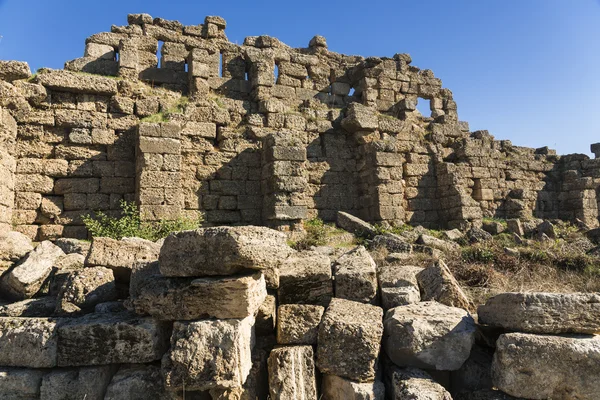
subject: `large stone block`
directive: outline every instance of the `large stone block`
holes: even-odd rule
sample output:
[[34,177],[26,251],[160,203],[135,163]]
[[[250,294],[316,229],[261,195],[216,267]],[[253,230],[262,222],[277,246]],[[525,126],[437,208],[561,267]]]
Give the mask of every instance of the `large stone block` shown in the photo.
[[478,318],[480,323],[513,331],[556,334],[561,333],[577,333],[596,334],[600,333],[600,295],[596,294],[578,293],[565,294],[555,293],[502,293],[491,298],[483,305],[478,308]]
[[192,320],[210,317],[225,319],[230,318],[243,318],[255,314],[267,296],[266,287],[263,275],[259,272],[228,277],[192,278],[168,278],[161,275],[159,270],[158,262],[148,264],[142,263],[135,266],[130,283],[130,304],[137,314],[148,314],[160,320]]
[[597,336],[557,336],[514,333],[501,335],[497,342],[492,367],[492,377],[494,385],[504,392],[516,397],[531,399],[596,399],[600,398],[600,340]]
[[104,400],[161,400],[168,398],[164,390],[163,381],[159,367],[154,365],[133,364],[133,365],[123,365],[112,378],[104,396]]
[[371,239],[376,236],[377,233],[374,227],[370,224],[350,214],[338,210],[336,222],[337,226],[347,231],[352,233],[357,236],[366,238],[367,239]]
[[42,380],[47,371],[43,370],[37,369],[13,368],[0,367],[0,399],[7,400],[35,400],[39,399]]
[[277,320],[277,343],[282,344],[311,345],[316,345],[319,325],[324,312],[324,307],[316,305],[285,304],[278,307]]
[[350,380],[338,377],[334,375],[324,375],[322,382],[322,395],[323,400],[385,400],[385,387],[383,382],[379,381],[360,383]]
[[29,238],[21,233],[14,231],[0,233],[0,263],[4,261],[12,262],[16,262],[32,250],[33,248],[31,241]]
[[127,312],[115,314],[91,314],[83,317],[70,320],[59,327],[58,366],[100,365],[126,363],[143,363],[152,362],[160,359],[167,348],[168,336],[168,329],[167,325],[148,318],[143,318]]
[[180,390],[184,385],[187,390],[199,390],[241,388],[245,381],[252,367],[251,349],[254,345],[254,316],[243,319],[213,320],[207,320],[191,322],[175,322],[171,339],[171,348],[162,360],[162,371],[165,381],[166,388],[170,390]]
[[368,303],[375,301],[377,294],[377,286],[376,265],[373,259],[369,253],[363,246],[359,246],[339,257],[336,261],[333,268],[335,277],[335,297],[361,302]]
[[52,316],[56,305],[56,297],[41,297],[39,298],[27,299],[22,301],[0,305],[0,317],[45,317]]
[[450,307],[434,302],[422,302],[405,306],[400,306],[389,310],[386,314],[384,322],[385,329],[384,333],[383,346],[388,356],[396,365],[441,370],[458,370],[468,357],[475,340],[475,324],[472,317],[464,310],[454,307]]
[[112,270],[104,267],[93,267],[86,268],[70,273],[58,294],[57,311],[61,312],[65,311],[73,306],[84,311],[93,309],[98,303],[117,300],[117,291]]
[[291,346],[289,347],[279,347],[271,351],[268,361],[270,399],[277,400],[285,400],[289,399],[302,400],[317,400],[316,377],[313,350],[311,346]]
[[295,251],[287,246],[285,234],[265,227],[246,226],[234,227],[223,226],[173,233],[166,238],[160,253],[160,270],[163,275],[175,277],[195,277],[215,275],[230,275],[247,269],[262,270],[276,269],[282,261]]
[[91,94],[114,95],[118,92],[116,80],[101,76],[96,76],[79,74],[63,70],[45,70],[36,76],[37,82],[48,88],[61,91],[70,92]]
[[427,373],[416,368],[399,368],[391,366],[386,369],[386,383],[387,395],[389,399],[398,400],[406,399],[417,400],[452,400],[452,396],[438,383]]
[[22,318],[0,317],[0,365],[4,366],[38,368],[53,368],[57,365],[58,331],[59,322],[53,319],[41,318]]
[[0,285],[4,292],[3,295],[10,298],[17,299],[24,299],[33,297],[39,290],[50,274],[54,265],[59,258],[65,255],[61,249],[49,241],[45,241],[40,244],[24,258],[22,262],[3,276]]
[[388,265],[382,266],[378,272],[378,279],[381,296],[381,303],[384,311],[399,306],[420,302],[420,291],[417,280],[416,275],[422,271],[422,267],[395,265]]
[[[375,377],[375,370],[383,332],[383,325],[382,321],[383,313],[381,308],[366,304],[340,299],[333,299],[325,312],[319,329],[317,355],[317,366],[321,372],[347,378],[359,382],[372,381]],[[360,336],[356,332],[361,332]]]
[[417,274],[417,278],[421,291],[421,300],[428,301],[434,300],[448,306],[469,309],[471,304],[466,295],[444,262],[440,260],[433,264]]
[[367,107],[359,103],[351,103],[346,110],[346,116],[341,123],[343,128],[347,131],[351,133],[359,131],[373,131],[379,128],[379,124],[375,108]]
[[333,289],[331,269],[331,263],[329,257],[313,251],[304,251],[291,256],[281,264],[280,271],[278,294],[278,299],[281,304],[288,304],[292,303],[301,304],[314,304],[327,306],[333,295]]
[[11,82],[17,80],[29,78],[31,75],[31,71],[28,64],[26,62],[14,61],[0,61],[0,79],[7,82]]
[[107,366],[89,367],[70,369],[60,369],[51,371],[43,377],[40,393],[40,400],[69,400],[74,399],[97,400],[104,400],[104,394],[109,383],[116,368],[108,365]]

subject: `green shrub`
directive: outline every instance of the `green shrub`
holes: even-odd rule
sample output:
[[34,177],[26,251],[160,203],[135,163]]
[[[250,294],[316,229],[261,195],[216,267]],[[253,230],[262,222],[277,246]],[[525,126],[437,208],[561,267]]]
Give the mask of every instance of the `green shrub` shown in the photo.
[[90,234],[94,237],[107,237],[119,240],[125,237],[137,237],[153,241],[166,237],[172,232],[195,229],[201,225],[202,221],[201,217],[196,219],[180,217],[175,220],[164,220],[157,222],[141,222],[139,211],[134,202],[121,201],[121,217],[116,217],[110,216],[100,211],[96,212],[95,216],[87,215],[83,216],[83,221]]
[[328,228],[320,218],[315,218],[306,221],[305,220],[303,224],[306,231],[305,237],[296,242],[294,246],[297,250],[303,250],[308,249],[313,246],[321,246],[326,244],[327,240]]
[[494,252],[490,249],[483,247],[467,247],[462,250],[462,259],[466,262],[470,262],[491,263],[496,260],[496,256]]

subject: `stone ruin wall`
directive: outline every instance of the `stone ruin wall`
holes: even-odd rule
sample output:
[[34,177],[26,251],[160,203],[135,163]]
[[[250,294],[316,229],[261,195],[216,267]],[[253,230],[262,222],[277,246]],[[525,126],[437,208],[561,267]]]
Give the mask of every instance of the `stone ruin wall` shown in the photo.
[[[328,51],[324,37],[314,37],[307,48],[294,49],[269,36],[247,37],[242,46],[227,41],[223,18],[207,17],[203,25],[190,26],[145,15],[129,15],[127,26],[113,26],[111,30],[87,38],[84,57],[65,63],[65,70],[41,70],[34,76],[17,64],[4,63],[0,84],[0,222],[37,240],[88,236],[80,216],[95,210],[117,211],[121,200],[137,200],[145,220],[158,220],[202,211],[208,224],[260,224],[291,230],[305,219],[317,216],[330,222],[340,209],[372,222],[454,228],[479,223],[482,217],[559,218],[598,226],[598,188],[600,184],[600,161],[583,155],[558,156],[548,148],[532,149],[514,146],[508,141],[497,141],[485,131],[470,132],[467,123],[459,121],[453,94],[429,71],[412,66],[410,56],[400,53],[391,58],[348,56]],[[422,117],[415,107],[420,98],[430,101],[431,116]],[[173,110],[168,122],[150,123],[143,119]]]

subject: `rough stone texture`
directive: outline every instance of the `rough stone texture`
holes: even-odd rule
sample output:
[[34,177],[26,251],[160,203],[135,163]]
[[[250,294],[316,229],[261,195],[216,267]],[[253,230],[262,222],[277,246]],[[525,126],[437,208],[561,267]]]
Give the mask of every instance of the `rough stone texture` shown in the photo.
[[393,308],[386,313],[384,324],[385,328],[383,342],[385,351],[389,358],[398,366],[411,366],[420,368],[440,370],[458,370],[468,358],[475,339],[475,324],[472,317],[465,311],[461,309],[447,306],[434,302],[424,302]]
[[194,277],[214,275],[230,275],[247,269],[264,270],[277,268],[282,261],[294,252],[287,244],[285,235],[265,227],[244,226],[242,227],[225,227],[205,228],[192,231],[187,231],[171,234],[166,238],[160,253],[160,270],[163,275],[177,277]]
[[463,392],[453,396],[453,400],[521,400],[497,390],[479,390],[472,392]]
[[480,390],[485,390],[493,388],[491,373],[491,369],[493,356],[493,350],[475,344],[471,350],[470,356],[458,370],[452,371],[450,379],[453,393],[459,393],[472,392]]
[[279,344],[292,345],[316,345],[319,327],[324,311],[324,307],[316,305],[287,304],[279,306],[277,312],[277,341]]
[[483,305],[478,307],[478,318],[480,323],[503,328],[513,331],[556,334],[561,333],[577,333],[596,334],[600,333],[600,296],[596,294],[573,293],[569,294],[547,293],[502,293],[491,298]]
[[26,62],[10,61],[0,61],[0,80],[3,80],[9,82],[16,80],[29,78],[31,75],[31,70]]
[[409,243],[402,237],[398,235],[388,233],[383,235],[378,235],[374,237],[373,242],[374,247],[383,247],[387,249],[390,253],[412,253],[412,245]]
[[427,235],[420,235],[416,243],[426,246],[445,252],[449,252],[458,251],[461,247],[456,243],[437,238],[433,236]]
[[91,93],[105,95],[113,95],[118,92],[116,80],[100,76],[94,76],[77,74],[72,72],[61,70],[50,70],[46,69],[36,75],[36,81],[47,88],[68,92],[83,93]]
[[4,366],[38,368],[54,368],[57,364],[57,359],[58,337],[57,330],[59,326],[58,321],[44,318],[24,318],[0,317],[0,365]]
[[368,303],[375,300],[377,293],[377,286],[376,265],[373,259],[369,253],[363,246],[360,246],[344,254],[337,259],[333,267],[335,279],[335,296],[339,298]]
[[29,238],[21,233],[14,231],[10,231],[8,232],[0,233],[0,263],[4,261],[11,262],[16,262],[33,249],[31,241]]
[[124,238],[121,240],[117,240],[109,238],[99,237],[93,239],[89,254],[86,260],[86,266],[103,266],[112,269],[117,280],[128,282],[131,274],[131,270],[134,264],[139,263],[157,261],[161,246],[158,244],[143,239],[135,238]]
[[133,400],[160,400],[164,399],[166,395],[164,392],[163,381],[159,367],[154,365],[131,364],[122,366],[112,378],[104,396],[104,400],[120,400],[124,399]]
[[594,336],[557,336],[514,333],[502,335],[498,339],[492,367],[492,374],[494,385],[504,392],[513,396],[531,399],[595,399],[600,398],[600,382],[597,378],[600,371],[600,340]]
[[267,295],[265,299],[258,309],[256,313],[255,320],[255,330],[256,336],[265,336],[272,335],[276,328],[277,318],[277,302],[275,296],[271,295]]
[[25,299],[33,297],[39,290],[52,271],[52,267],[59,257],[64,256],[64,252],[50,241],[45,241],[40,244],[24,258],[22,262],[3,276],[0,283],[0,287],[4,290],[5,296],[15,299]]
[[393,264],[382,266],[378,272],[378,279],[381,295],[381,303],[384,310],[407,304],[416,303],[420,301],[421,297],[416,275],[423,270],[421,267],[398,265]]
[[0,398],[4,400],[35,400],[39,398],[42,379],[46,373],[44,370],[32,369],[10,368],[0,367]]
[[137,314],[148,314],[160,320],[191,320],[209,317],[222,318],[244,318],[250,315],[254,315],[267,296],[266,288],[263,275],[259,272],[228,277],[215,277],[195,279],[191,278],[167,278],[160,274],[158,262],[146,264],[139,264],[134,268],[130,284],[130,306]]
[[290,346],[276,348],[271,351],[268,361],[269,381],[269,386],[270,398],[274,400],[296,399],[299,400],[318,400],[316,384],[316,377],[313,350],[311,346]]
[[367,239],[371,239],[376,236],[377,233],[374,227],[370,224],[350,214],[338,210],[336,222],[337,226],[347,231],[352,233],[357,236],[366,238]]
[[0,305],[0,317],[47,317],[52,315],[56,306],[56,297],[41,297],[39,298],[29,299],[4,305]]
[[283,262],[280,268],[280,273],[278,293],[278,299],[280,304],[288,304],[292,303],[301,304],[314,304],[326,306],[333,296],[333,289],[331,269],[331,263],[329,257],[312,251],[304,251],[291,256]]
[[[321,372],[338,376],[360,382],[370,381],[374,380],[376,362],[379,352],[383,330],[382,318],[384,313],[381,308],[374,306],[342,299],[332,299],[332,300],[324,315],[319,329],[317,353],[317,366]],[[361,331],[361,335],[356,334]]]
[[448,268],[441,259],[417,274],[417,278],[421,291],[421,299],[424,301],[434,300],[446,305],[466,309],[470,309],[470,302],[458,283]]
[[323,376],[322,385],[322,395],[323,400],[385,400],[385,387],[382,381],[359,383],[332,375],[326,375]]
[[63,303],[69,303],[83,310],[91,310],[99,303],[115,300],[117,299],[117,291],[112,270],[102,267],[92,267],[72,272],[62,288],[58,296],[57,306],[61,309],[66,305]]
[[167,389],[175,390],[185,385],[186,389],[197,390],[240,388],[244,384],[252,366],[251,350],[254,345],[254,320],[252,316],[244,319],[210,320],[191,322],[175,322],[171,339],[171,348],[162,360],[162,371]]
[[41,393],[40,400],[68,400],[75,399],[104,400],[104,395],[116,367],[110,366],[99,366],[97,367],[87,367],[74,369],[58,370],[51,371],[43,377],[40,393]]
[[60,326],[58,330],[59,337],[58,348],[58,366],[66,366],[97,365],[127,363],[144,363],[159,360],[165,351],[168,339],[168,333],[167,326],[149,318],[143,318],[126,312],[117,314],[91,314],[87,316],[71,320]]
[[59,238],[53,243],[62,249],[65,254],[72,254],[74,253],[79,254],[85,257],[88,255],[91,245],[89,242],[76,239],[68,238]]
[[430,400],[452,400],[452,396],[427,373],[416,368],[403,368],[391,367],[386,370],[386,382],[387,396],[391,399]]

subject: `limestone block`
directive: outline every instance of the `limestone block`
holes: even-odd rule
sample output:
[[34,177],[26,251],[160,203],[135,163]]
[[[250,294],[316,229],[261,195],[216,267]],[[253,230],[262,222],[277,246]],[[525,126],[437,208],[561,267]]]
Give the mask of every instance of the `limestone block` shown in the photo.
[[0,317],[0,365],[4,366],[38,368],[54,368],[57,364],[57,356],[58,338],[57,329],[59,325],[58,321],[52,319],[40,318],[22,318]]
[[[317,355],[317,366],[321,372],[353,380],[359,382],[372,381],[375,377],[375,369],[380,347],[383,330],[382,318],[384,313],[381,308],[366,304],[340,299],[332,299],[332,300],[324,315],[319,329]],[[358,336],[357,332],[362,332]]]
[[15,177],[15,191],[20,192],[29,192],[47,194],[52,193],[54,185],[54,180],[50,177],[45,175],[35,174],[26,174],[28,175],[16,174]]
[[386,248],[390,253],[412,253],[412,245],[410,244],[401,236],[389,233],[387,233],[382,235],[378,235],[373,238],[373,246]]
[[595,399],[600,398],[600,383],[598,379],[600,364],[600,339],[596,336],[557,336],[515,333],[501,335],[497,342],[492,367],[492,377],[494,385],[504,392],[516,397],[532,399]]
[[28,299],[4,305],[0,305],[0,317],[47,317],[53,314],[56,304],[56,297],[39,297],[41,298]]
[[160,270],[163,275],[175,277],[193,277],[215,275],[230,275],[248,269],[263,270],[276,269],[282,261],[295,251],[287,246],[285,234],[263,227],[248,226],[232,227],[223,226],[173,233],[166,238],[160,253]]
[[457,307],[465,309],[469,309],[470,303],[466,295],[444,262],[440,260],[433,264],[417,274],[417,278],[421,291],[421,299],[424,301],[434,300],[446,305],[453,307]]
[[35,400],[39,399],[41,382],[47,371],[36,369],[30,369],[12,368],[0,367],[0,398],[4,400]]
[[85,256],[88,254],[91,244],[87,241],[77,239],[69,238],[59,238],[53,243],[62,249],[65,254],[79,254]]
[[17,80],[29,78],[31,75],[31,70],[26,62],[12,61],[0,61],[0,80],[3,80],[7,82],[11,82]]
[[392,264],[381,267],[378,274],[378,279],[381,295],[381,299],[382,309],[387,310],[402,305],[406,305],[419,302],[421,298],[416,275],[423,270],[421,267],[397,265]]
[[98,367],[89,367],[73,369],[60,369],[51,371],[43,377],[40,393],[40,400],[68,400],[73,399],[104,400],[104,394],[116,367],[110,366],[100,366]]
[[386,369],[386,384],[387,394],[390,399],[438,400],[452,400],[452,396],[427,373],[416,368],[403,368],[391,367]]
[[316,384],[315,368],[313,350],[311,346],[291,346],[289,347],[279,347],[272,350],[268,360],[270,398],[274,400],[284,400],[288,399],[303,400],[318,400]]
[[30,239],[21,233],[14,231],[9,231],[0,233],[0,262],[5,261],[16,262],[28,253],[33,250],[33,247]]
[[40,73],[36,77],[36,81],[46,87],[52,89],[61,91],[79,93],[109,95],[114,95],[118,92],[116,80],[101,76],[77,74],[69,71],[61,70],[51,70],[47,69]]
[[105,394],[104,400],[163,400],[165,397],[163,381],[160,371],[160,367],[153,365],[133,364],[121,366],[117,373],[112,378]]
[[454,370],[459,369],[468,357],[475,339],[475,324],[472,317],[464,310],[434,302],[421,302],[391,309],[386,313],[384,324],[385,329],[383,343],[387,355],[396,365],[441,370]]
[[164,377],[166,389],[177,390],[183,387],[190,390],[241,388],[245,381],[252,367],[251,349],[254,345],[254,317],[250,316],[244,319],[212,320],[206,320],[191,322],[175,322],[171,339],[171,348],[162,360],[162,373]]
[[45,241],[40,244],[24,258],[22,262],[3,276],[0,286],[4,291],[4,296],[16,299],[24,299],[33,297],[39,290],[50,274],[54,265],[58,258],[65,255],[61,249],[49,241]]
[[63,303],[68,303],[77,307],[83,310],[92,310],[98,304],[103,302],[112,301],[117,299],[117,290],[112,270],[104,267],[91,267],[72,272],[68,276],[58,295],[57,306],[57,312],[64,312],[68,305]]
[[457,243],[437,238],[433,236],[423,234],[418,237],[417,243],[426,246],[446,252],[452,252],[460,250],[460,246]]
[[278,299],[280,304],[288,304],[292,303],[301,304],[314,304],[326,306],[333,296],[333,292],[331,268],[331,263],[329,257],[312,251],[305,251],[292,255],[281,264],[280,271],[278,294]]
[[373,131],[378,129],[379,124],[375,109],[367,107],[359,103],[351,103],[346,110],[346,116],[341,123],[343,128],[347,131],[351,133],[359,131]]
[[554,293],[502,293],[491,298],[483,305],[478,307],[478,317],[480,323],[496,327],[500,327],[512,331],[555,334],[564,333],[577,333],[596,334],[600,333],[600,298],[599,294],[575,293],[566,294]]
[[378,381],[361,383],[331,375],[323,375],[322,386],[322,392],[323,400],[385,400],[385,387],[382,381]]
[[160,274],[158,263],[142,263],[135,266],[130,283],[130,306],[137,314],[148,314],[160,320],[192,320],[210,317],[225,319],[232,318],[243,318],[255,314],[267,296],[266,287],[263,275],[259,272],[228,277],[214,277],[197,279],[189,278],[171,278],[165,277]]
[[335,277],[335,297],[340,298],[367,303],[373,302],[377,294],[377,286],[376,265],[374,260],[364,246],[359,246],[337,258],[333,268]]
[[302,345],[316,345],[318,333],[319,325],[324,312],[324,307],[316,305],[285,304],[278,307],[277,318],[277,342],[280,344],[293,345],[291,344]]
[[143,363],[152,362],[160,359],[166,349],[168,338],[168,327],[164,324],[148,318],[143,318],[127,312],[115,314],[90,314],[86,316],[69,320],[58,328],[59,341],[58,346],[58,366],[100,365],[126,363]]

